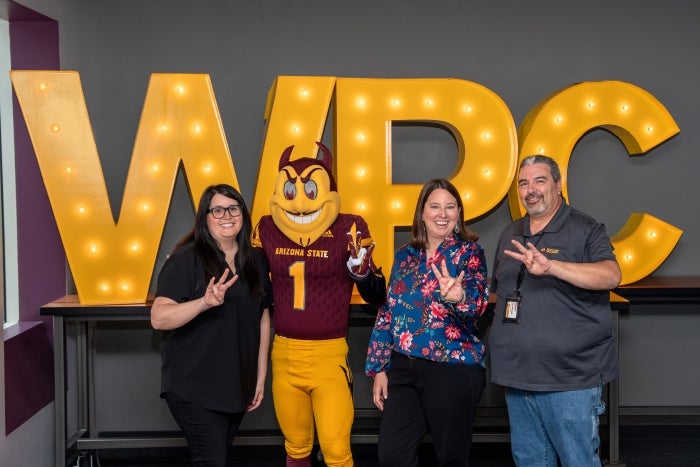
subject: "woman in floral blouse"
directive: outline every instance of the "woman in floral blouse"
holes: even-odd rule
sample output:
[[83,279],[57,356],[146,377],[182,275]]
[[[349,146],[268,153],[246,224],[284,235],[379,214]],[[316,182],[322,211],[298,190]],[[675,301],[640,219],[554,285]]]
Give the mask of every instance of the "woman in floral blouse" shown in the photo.
[[418,466],[418,449],[426,432],[431,434],[438,465],[469,466],[473,421],[485,384],[484,358],[486,349],[476,336],[477,319],[486,309],[488,300],[487,271],[483,248],[477,242],[478,236],[466,228],[461,198],[455,187],[446,179],[432,179],[424,185],[419,196],[413,222],[411,243],[403,246],[395,255],[386,303],[379,310],[369,344],[365,370],[368,376],[374,377],[373,401],[381,413],[378,450],[380,466]]

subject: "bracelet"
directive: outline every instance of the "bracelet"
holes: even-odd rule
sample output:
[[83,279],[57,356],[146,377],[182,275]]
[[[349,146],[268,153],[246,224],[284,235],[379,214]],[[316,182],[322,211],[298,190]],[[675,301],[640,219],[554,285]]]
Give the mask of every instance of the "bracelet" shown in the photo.
[[463,294],[462,295],[460,299],[456,301],[451,301],[444,297],[443,298],[444,301],[451,304],[458,304],[463,302],[466,296],[464,289],[462,289]]

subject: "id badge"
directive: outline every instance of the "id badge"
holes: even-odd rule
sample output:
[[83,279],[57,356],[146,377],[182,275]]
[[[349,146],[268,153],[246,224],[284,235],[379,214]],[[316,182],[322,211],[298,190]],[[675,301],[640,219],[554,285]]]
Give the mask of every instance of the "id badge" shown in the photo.
[[506,297],[506,304],[504,314],[503,323],[519,323],[519,317],[521,300],[520,296],[516,295],[511,295]]

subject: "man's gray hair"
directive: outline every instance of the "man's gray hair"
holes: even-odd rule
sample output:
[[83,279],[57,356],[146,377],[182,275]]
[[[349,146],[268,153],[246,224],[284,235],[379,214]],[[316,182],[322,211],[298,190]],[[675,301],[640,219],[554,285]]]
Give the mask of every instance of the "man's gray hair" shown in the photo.
[[539,163],[548,165],[550,168],[551,174],[555,183],[559,182],[561,179],[561,173],[558,165],[556,161],[552,158],[548,156],[544,155],[532,155],[525,158],[521,161],[520,168],[531,165]]

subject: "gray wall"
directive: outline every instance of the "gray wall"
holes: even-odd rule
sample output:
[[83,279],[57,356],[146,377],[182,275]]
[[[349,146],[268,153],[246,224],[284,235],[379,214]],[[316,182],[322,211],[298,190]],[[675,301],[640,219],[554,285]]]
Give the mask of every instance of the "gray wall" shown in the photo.
[[[570,164],[569,195],[572,204],[606,223],[611,234],[619,230],[630,212],[647,212],[685,230],[678,246],[654,275],[667,276],[700,275],[700,217],[694,204],[700,197],[698,149],[700,145],[700,94],[697,90],[700,3],[695,0],[541,1],[507,0],[243,0],[199,1],[37,0],[24,3],[60,21],[62,69],[79,71],[115,214],[119,209],[133,144],[151,72],[210,73],[243,194],[251,202],[264,129],[263,113],[269,88],[277,75],[328,75],[346,77],[452,77],[478,82],[495,92],[507,103],[517,125],[531,108],[550,93],[580,81],[615,80],[629,82],[647,90],[665,105],[682,130],[678,136],[645,156],[630,159],[619,141],[603,130],[590,133],[577,144]],[[621,324],[622,405],[700,405],[698,377],[685,378],[669,393],[667,377],[675,381],[698,363],[686,355],[699,356],[697,307],[660,318],[658,308],[625,318]],[[96,349],[105,355],[96,361],[98,386],[124,380],[121,371],[137,365],[143,384],[105,395],[103,414],[120,408],[114,404],[136,390],[152,400],[157,387],[157,353],[149,330],[135,330],[132,345],[106,328],[97,330]],[[394,175],[400,180],[420,183],[430,176],[448,176],[451,166],[421,166],[417,159],[427,147],[435,154],[454,154],[453,142],[438,132],[396,132],[394,159],[405,161]],[[191,225],[191,211],[183,181],[179,182],[159,259]],[[664,374],[651,378],[644,356],[649,355],[647,326],[664,329],[663,343],[676,343],[681,336],[684,347],[653,366],[665,366]],[[473,226],[491,259],[498,233],[511,218],[504,203]],[[364,353],[365,336],[351,342],[356,358]],[[117,413],[102,429],[124,428]],[[126,406],[138,404],[130,395]]]
[[[209,73],[243,194],[251,202],[264,130],[263,114],[269,87],[277,75],[328,75],[346,77],[452,77],[478,82],[498,94],[506,103],[518,125],[533,106],[550,93],[580,81],[621,80],[645,88],[665,105],[682,130],[678,136],[645,156],[631,159],[617,138],[603,131],[594,131],[579,142],[572,157],[569,182],[570,202],[606,223],[611,234],[617,232],[631,212],[647,212],[685,230],[676,250],[654,274],[665,276],[698,274],[697,259],[700,255],[700,218],[689,201],[699,199],[700,184],[695,182],[700,162],[696,155],[700,142],[697,81],[700,59],[694,48],[700,41],[697,25],[700,3],[692,0],[593,1],[341,0],[134,1],[103,0],[63,0],[51,2],[37,1],[39,11],[59,19],[61,68],[79,71],[115,215],[119,210],[135,135],[150,75],[158,72]],[[457,151],[450,140],[434,132],[415,136],[395,133],[395,160],[416,171],[394,173],[395,177],[420,184],[430,175],[448,176],[451,166],[420,166],[415,157],[427,151],[449,153]],[[511,219],[504,203],[489,216],[474,225],[490,258],[500,229]],[[170,217],[163,243],[164,251],[189,227],[188,198],[180,184],[174,203],[179,215]]]

